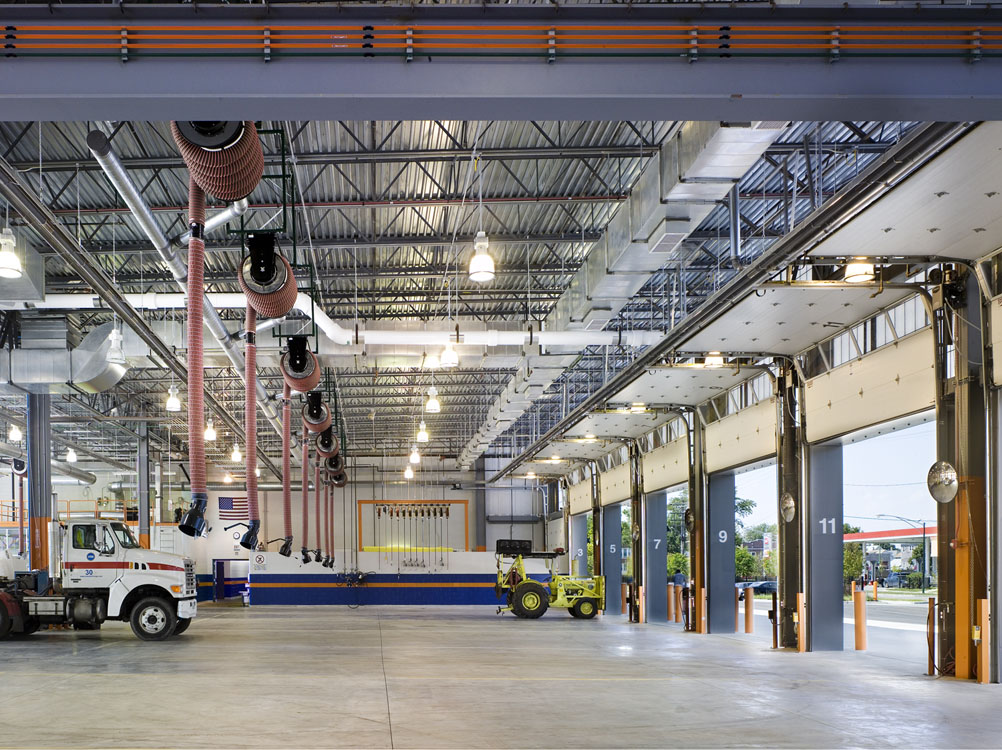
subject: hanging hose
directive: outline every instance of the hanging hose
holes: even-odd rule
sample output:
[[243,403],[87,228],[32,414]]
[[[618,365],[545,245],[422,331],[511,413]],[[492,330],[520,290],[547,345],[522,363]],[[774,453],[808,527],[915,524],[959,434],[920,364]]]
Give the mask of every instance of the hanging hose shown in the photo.
[[336,454],[325,459],[325,469],[331,478],[344,473],[345,466],[343,458],[340,454]]
[[302,417],[304,425],[310,432],[317,433],[322,433],[330,427],[331,423],[331,415],[329,407],[323,401],[323,394],[318,391],[310,391],[307,395],[307,401],[302,410]]
[[303,449],[302,458],[302,546],[301,551],[303,563],[308,564],[311,560],[307,547],[308,543],[309,519],[309,507],[308,498],[309,476],[310,463],[309,458],[309,449],[308,432],[304,426],[303,432],[302,449]]
[[324,561],[324,566],[330,568],[333,561],[333,556],[331,553],[331,530],[330,526],[331,520],[330,493],[330,486],[328,481],[324,481],[324,522],[326,555]]
[[236,201],[248,196],[257,185],[263,173],[263,151],[253,122],[197,121],[171,121],[171,131],[189,172],[189,236],[187,289],[188,377],[188,428],[191,505],[179,525],[181,532],[191,536],[199,536],[205,531],[206,523],[204,517],[208,502],[204,440],[203,324],[205,192],[221,200]]
[[256,389],[256,311],[249,303],[246,310],[245,333],[246,340],[245,355],[245,420],[246,442],[245,451],[246,485],[248,498],[249,520],[248,530],[240,541],[241,546],[249,550],[257,550],[260,525],[257,482],[257,412]]
[[334,486],[338,488],[342,488],[346,486],[348,479],[346,472],[342,468],[342,471],[338,473],[332,475],[332,482]]
[[282,318],[294,307],[298,292],[291,266],[286,259],[276,252],[275,234],[268,232],[257,232],[248,236],[248,254],[243,260],[238,278],[240,285],[250,304],[261,316],[269,318]]
[[203,314],[204,266],[204,247],[203,230],[205,219],[205,194],[192,175],[189,179],[189,225],[191,233],[188,254],[187,305],[188,399],[187,404],[191,505],[179,525],[179,530],[189,536],[201,536],[206,526],[204,515],[208,504],[204,434]]
[[307,336],[293,336],[288,338],[288,351],[280,357],[280,368],[284,379],[291,389],[301,393],[312,391],[319,383],[321,375],[321,369],[315,355],[307,346]]
[[316,451],[319,456],[326,459],[338,454],[340,446],[337,438],[333,433],[333,428],[329,424],[328,427],[317,435],[315,446]]
[[291,391],[287,383],[283,389],[282,418],[283,422],[282,441],[282,490],[285,539],[279,553],[287,558],[291,555],[293,540],[292,527],[291,480]]
[[315,562],[322,562],[323,533],[324,527],[322,520],[321,508],[320,471],[320,460],[314,462],[314,484],[315,518],[316,534],[317,546],[315,550]]

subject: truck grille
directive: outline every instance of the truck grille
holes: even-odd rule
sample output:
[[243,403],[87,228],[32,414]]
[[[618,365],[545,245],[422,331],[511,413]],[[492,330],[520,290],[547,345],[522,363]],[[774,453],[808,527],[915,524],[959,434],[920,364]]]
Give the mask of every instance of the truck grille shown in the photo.
[[186,558],[184,561],[185,577],[184,596],[195,596],[197,587],[194,566],[194,561]]

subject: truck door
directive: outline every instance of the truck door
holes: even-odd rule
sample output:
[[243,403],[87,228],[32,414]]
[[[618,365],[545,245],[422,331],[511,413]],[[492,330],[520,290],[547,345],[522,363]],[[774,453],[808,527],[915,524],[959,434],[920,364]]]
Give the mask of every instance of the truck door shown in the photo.
[[70,524],[66,547],[66,558],[64,562],[64,586],[74,588],[108,588],[114,580],[121,575],[123,564],[113,535],[106,523],[82,522]]

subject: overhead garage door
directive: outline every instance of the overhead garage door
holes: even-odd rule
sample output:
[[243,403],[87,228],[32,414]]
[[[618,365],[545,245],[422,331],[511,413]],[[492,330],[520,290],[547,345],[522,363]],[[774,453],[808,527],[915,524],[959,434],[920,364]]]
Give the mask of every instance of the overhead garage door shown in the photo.
[[706,469],[710,473],[735,467],[774,455],[776,451],[777,407],[775,396],[707,425],[705,432]]
[[689,455],[688,440],[683,436],[645,454],[642,461],[644,492],[651,492],[687,482],[689,477]]

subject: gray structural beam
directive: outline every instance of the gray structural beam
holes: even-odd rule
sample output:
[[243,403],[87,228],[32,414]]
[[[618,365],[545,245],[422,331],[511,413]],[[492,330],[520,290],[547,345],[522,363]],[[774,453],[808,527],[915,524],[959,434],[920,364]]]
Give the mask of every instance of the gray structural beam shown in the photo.
[[843,598],[844,592],[843,569],[843,448],[839,442],[807,447],[808,490],[807,505],[807,532],[808,552],[806,599],[808,649],[814,651],[828,650],[839,651],[843,650]]
[[621,589],[622,579],[622,503],[602,507],[601,514],[602,573],[605,579],[606,601],[606,612],[612,614],[623,614]]
[[716,473],[709,476],[708,487],[706,528],[707,562],[707,632],[718,634],[735,632],[735,539],[735,478],[733,473]]
[[587,554],[588,534],[588,513],[580,513],[569,517],[569,527],[570,537],[568,541],[568,546],[571,562],[570,571],[572,575],[579,575],[583,576],[588,574],[588,558]]
[[54,515],[51,478],[51,447],[50,430],[51,394],[28,394],[27,399],[27,472],[29,523],[29,545],[32,570],[49,569],[49,525]]
[[[15,120],[118,120],[227,119],[237,112],[250,119],[329,120],[335,112],[350,112],[352,119],[509,119],[606,120],[613,106],[617,119],[663,119],[667,111],[676,119],[715,120],[894,120],[998,119],[1002,114],[1002,90],[997,86],[999,63],[991,58],[970,66],[970,55],[916,57],[894,56],[852,57],[848,47],[833,57],[825,48],[803,56],[746,57],[715,47],[696,54],[569,56],[557,51],[551,64],[545,50],[527,51],[524,57],[470,50],[456,54],[414,54],[409,63],[402,48],[394,57],[372,56],[346,42],[339,55],[283,56],[280,49],[237,57],[144,56],[135,49],[126,64],[115,53],[105,57],[7,57],[0,92],[5,100],[4,118]],[[6,26],[70,23],[122,26],[221,22],[271,28],[290,23],[385,27],[409,23],[535,23],[564,27],[599,22],[639,27],[646,23],[710,24],[730,27],[816,23],[849,27],[859,23],[966,24],[975,28],[1002,20],[999,8],[855,7],[712,8],[689,5],[573,8],[535,8],[494,6],[422,8],[317,6],[209,7],[194,3],[174,6],[32,5],[5,7],[2,17]]]
[[667,547],[666,543],[667,521],[667,493],[663,491],[653,493],[647,494],[644,500],[645,548],[645,578],[644,589],[646,600],[646,618],[648,622],[667,622],[667,598]]
[[139,538],[140,544],[146,548],[150,547],[151,494],[150,489],[150,470],[149,441],[148,424],[141,421],[138,425],[137,454],[136,459],[138,514]]

